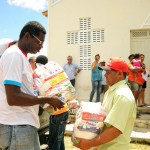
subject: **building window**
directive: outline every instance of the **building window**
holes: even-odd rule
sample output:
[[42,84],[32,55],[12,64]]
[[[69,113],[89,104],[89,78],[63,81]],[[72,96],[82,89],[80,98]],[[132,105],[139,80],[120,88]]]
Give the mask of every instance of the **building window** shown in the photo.
[[147,35],[147,31],[133,31],[132,33],[131,31],[131,36],[134,37],[147,37],[148,33]]
[[104,29],[98,29],[100,30],[93,29],[92,31],[91,26],[91,18],[80,18],[79,20],[79,24],[80,30],[77,32],[67,32],[67,44],[79,44],[80,50],[80,65],[83,70],[91,70],[91,43],[104,42]]
[[81,18],[80,21],[80,30],[82,31],[83,29],[83,31],[87,30],[91,30],[91,18]]
[[92,42],[104,42],[104,29],[100,30],[93,30],[92,33]]
[[82,70],[91,70],[91,45],[80,45],[80,66]]
[[67,35],[67,44],[77,44],[78,42],[78,32],[68,32]]

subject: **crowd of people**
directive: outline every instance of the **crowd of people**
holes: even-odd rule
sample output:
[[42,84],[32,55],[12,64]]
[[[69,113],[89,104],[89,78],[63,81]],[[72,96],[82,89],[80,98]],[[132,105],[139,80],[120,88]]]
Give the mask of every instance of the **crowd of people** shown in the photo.
[[[127,74],[126,81],[130,87],[133,94],[134,95],[137,106],[142,107],[145,105],[144,100],[144,94],[148,76],[149,78],[149,72],[144,63],[145,56],[144,54],[140,54],[136,53],[138,54],[132,54],[128,57],[129,61],[128,66],[128,70]],[[108,86],[106,82],[105,71],[106,70],[99,70],[98,66],[105,66],[105,61],[100,61],[100,55],[98,54],[96,55],[95,56],[95,61],[92,63],[91,68],[91,74],[92,90],[91,92],[89,101],[92,102],[92,100],[96,91],[97,91],[96,100],[96,102],[102,101],[102,99],[100,97],[101,93],[106,92],[108,88]]]
[[[5,51],[2,52],[0,60],[0,138],[0,149],[5,150],[5,149],[16,150],[40,150],[40,145],[37,130],[40,126],[38,112],[39,114],[39,105],[47,103],[51,105],[56,109],[64,109],[64,103],[59,100],[59,95],[47,96],[39,96],[37,92],[34,91],[34,83],[32,75],[34,70],[43,64],[44,65],[48,62],[48,58],[42,54],[37,57],[26,58],[28,53],[36,54],[43,47],[43,43],[45,39],[46,29],[38,22],[34,21],[30,21],[22,28],[18,41],[11,41],[10,44],[5,45]],[[144,63],[145,54],[131,54],[129,57],[129,63],[127,64],[124,59],[117,57],[111,57],[107,64],[104,60],[100,61],[100,55],[96,53],[95,59],[91,66],[91,75],[92,89],[88,100],[92,103],[95,92],[97,92],[96,97],[96,102],[101,102],[107,114],[105,121],[104,120],[105,126],[104,131],[91,140],[79,139],[78,137],[78,142],[75,146],[83,150],[86,150],[92,147],[99,147],[100,150],[105,150],[109,149],[114,150],[125,150],[129,149],[130,136],[133,128],[136,115],[136,106],[144,107],[144,93],[145,91],[147,78],[149,73]],[[49,150],[65,150],[64,137],[65,127],[66,127],[69,111],[67,110],[59,114],[50,116],[49,129]],[[72,85],[75,86],[75,79],[81,69],[77,64],[73,63],[73,56],[67,56],[67,62],[63,67]],[[105,95],[101,98],[102,93]]]

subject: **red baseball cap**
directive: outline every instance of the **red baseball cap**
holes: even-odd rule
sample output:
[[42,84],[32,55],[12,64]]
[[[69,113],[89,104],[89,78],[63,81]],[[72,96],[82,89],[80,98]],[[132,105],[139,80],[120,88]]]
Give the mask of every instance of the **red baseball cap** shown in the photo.
[[107,66],[99,66],[99,69],[102,70],[111,70],[112,69],[117,71],[128,72],[128,66],[124,59],[122,58],[117,57],[114,57],[110,58],[109,62],[105,65]]

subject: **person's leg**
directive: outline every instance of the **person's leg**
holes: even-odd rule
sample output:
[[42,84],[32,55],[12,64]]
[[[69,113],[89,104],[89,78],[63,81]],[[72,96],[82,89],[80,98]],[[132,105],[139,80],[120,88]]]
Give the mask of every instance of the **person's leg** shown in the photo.
[[139,93],[138,91],[132,91],[133,94],[135,99],[136,105],[137,103],[137,101]]
[[11,139],[10,150],[40,150],[40,146],[39,139],[37,132],[37,129],[35,127],[28,125],[16,125],[12,126],[12,134]]
[[71,80],[70,81],[73,87],[74,85],[75,87],[75,79]]
[[142,88],[141,92],[139,93],[138,100],[138,106],[140,107],[144,106],[144,96],[145,88]]
[[[139,85],[139,84],[135,82],[131,82],[129,81],[131,88],[131,90],[133,94],[137,105],[138,105],[137,102],[139,94],[142,88],[142,85]],[[137,116],[137,118],[140,117],[139,111],[137,110],[136,118]]]
[[108,85],[104,85],[104,94],[108,89]]
[[98,85],[97,83],[97,91],[96,102],[100,102],[100,96],[101,88],[102,84],[101,86],[101,81],[97,81]]
[[94,95],[98,84],[97,81],[92,81],[92,90],[90,94],[90,100],[88,101],[92,102],[93,98]]
[[144,102],[145,96],[145,88],[142,89],[143,93],[143,94],[141,98],[142,102],[142,106],[146,105],[145,104],[145,100]]
[[[145,105],[144,101],[145,95],[146,81],[145,81],[142,87],[142,89],[139,95],[138,100],[139,106],[141,107]],[[140,102],[141,102],[141,103],[140,104]]]
[[65,150],[64,139],[64,134],[66,126],[69,113],[67,112],[64,113],[59,115],[51,116],[50,117],[49,132],[49,150]]
[[106,85],[101,85],[101,89],[100,96],[100,101],[102,102],[103,101],[104,91],[104,86]]
[[103,102],[103,98],[105,93],[108,89],[108,86],[106,85],[102,85],[101,87],[101,91],[100,100],[102,104]]
[[129,81],[131,88],[131,90],[134,96],[136,104],[137,104],[137,100],[139,95],[139,85],[135,82],[133,82]]
[[101,94],[104,93],[104,85],[101,85]]
[[0,124],[0,150],[5,150],[9,148],[10,147],[11,139],[12,131],[12,127],[8,125],[4,125]]

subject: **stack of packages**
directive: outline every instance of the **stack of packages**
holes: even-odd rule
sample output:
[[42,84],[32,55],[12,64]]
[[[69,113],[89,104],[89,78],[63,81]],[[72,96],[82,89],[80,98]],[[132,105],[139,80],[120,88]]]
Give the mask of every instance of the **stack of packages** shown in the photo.
[[76,112],[78,111],[79,105],[78,101],[77,100],[74,100],[70,101],[68,105],[69,107],[70,114],[68,119],[68,123],[69,123],[73,122],[74,124],[76,117]]
[[76,120],[75,122],[73,134],[72,138],[72,142],[75,144],[77,144],[76,137],[78,138],[89,139],[89,140],[92,139],[102,132],[102,131],[104,124],[104,120],[106,117],[106,113],[101,105],[101,103],[100,102],[96,103],[90,102],[81,102],[81,105],[76,115]]
[[[43,96],[50,96],[56,94],[60,94],[61,96],[59,97],[61,101],[63,101],[65,104],[63,110],[64,112],[64,108],[68,109],[67,103],[72,100],[76,99],[76,93],[75,89],[71,84],[66,74],[60,65],[52,61],[44,65],[40,66],[36,69],[35,69],[33,74],[34,82],[34,89],[38,91],[38,95]],[[50,115],[57,114],[58,111],[60,113],[61,110],[57,110],[55,111],[53,107],[51,105],[47,104],[46,103],[43,107]]]

